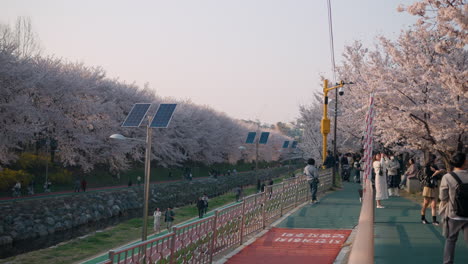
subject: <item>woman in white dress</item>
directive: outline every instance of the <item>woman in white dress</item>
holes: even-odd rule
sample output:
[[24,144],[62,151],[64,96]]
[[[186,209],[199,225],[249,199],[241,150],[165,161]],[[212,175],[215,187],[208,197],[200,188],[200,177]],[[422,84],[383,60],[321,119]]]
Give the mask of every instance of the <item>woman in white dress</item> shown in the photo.
[[159,208],[156,208],[156,209],[153,214],[154,218],[154,225],[153,229],[156,233],[160,232],[160,228],[161,218],[162,213]]
[[387,179],[386,170],[387,172],[386,166],[387,168],[387,159],[385,155],[386,154],[377,154],[374,158],[373,167],[375,174],[375,196],[377,207],[378,208],[386,208],[381,204],[381,200],[389,199],[388,198]]

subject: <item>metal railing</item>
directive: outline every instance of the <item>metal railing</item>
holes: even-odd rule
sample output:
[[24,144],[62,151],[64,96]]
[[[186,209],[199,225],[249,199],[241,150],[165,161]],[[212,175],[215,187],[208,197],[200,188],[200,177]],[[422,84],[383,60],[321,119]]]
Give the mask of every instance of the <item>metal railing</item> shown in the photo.
[[361,210],[356,234],[348,261],[348,264],[370,264],[374,263],[374,198],[372,184],[368,178],[365,183],[365,187],[363,193]]
[[[278,184],[266,186],[265,191],[245,197],[241,203],[236,203],[214,212],[213,216],[207,217],[194,222],[174,227],[172,231],[165,235],[137,243],[131,246],[109,251],[109,259],[99,264],[131,264],[156,263],[161,264],[184,263],[212,263],[214,257],[235,246],[242,244],[247,236],[263,229],[291,209],[310,199],[310,187],[304,176],[288,179]],[[319,192],[327,190],[331,187],[332,179],[331,169],[320,171],[320,179]]]

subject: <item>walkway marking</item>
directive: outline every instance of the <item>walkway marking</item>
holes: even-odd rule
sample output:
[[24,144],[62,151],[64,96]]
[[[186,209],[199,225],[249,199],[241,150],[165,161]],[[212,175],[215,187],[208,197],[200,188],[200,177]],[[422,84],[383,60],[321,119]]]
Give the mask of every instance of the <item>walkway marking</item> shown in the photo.
[[233,264],[266,263],[270,264],[283,263],[315,263],[320,264],[329,263],[333,263],[343,244],[351,233],[351,230],[314,229],[300,229],[278,228],[273,228],[260,238],[227,261],[228,264]]

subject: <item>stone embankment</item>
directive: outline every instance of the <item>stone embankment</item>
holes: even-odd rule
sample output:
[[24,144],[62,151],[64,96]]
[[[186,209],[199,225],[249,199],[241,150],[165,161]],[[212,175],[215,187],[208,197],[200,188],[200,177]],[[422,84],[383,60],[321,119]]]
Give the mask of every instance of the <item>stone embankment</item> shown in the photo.
[[[126,216],[129,212],[141,209],[143,202],[143,186],[135,186],[117,190],[82,193],[66,196],[52,197],[46,197],[39,199],[4,203],[0,204],[0,247],[13,245],[16,241],[33,240],[69,230],[95,222]],[[195,202],[198,197],[205,193],[212,197],[231,191],[235,186],[255,184],[257,177],[254,172],[248,172],[235,175],[213,178],[195,179],[191,182],[185,181],[156,184],[152,184],[150,188],[150,213],[156,206],[164,209],[169,206],[178,207]],[[283,173],[287,172],[287,168],[262,169],[258,173],[258,179],[265,180],[276,177]]]

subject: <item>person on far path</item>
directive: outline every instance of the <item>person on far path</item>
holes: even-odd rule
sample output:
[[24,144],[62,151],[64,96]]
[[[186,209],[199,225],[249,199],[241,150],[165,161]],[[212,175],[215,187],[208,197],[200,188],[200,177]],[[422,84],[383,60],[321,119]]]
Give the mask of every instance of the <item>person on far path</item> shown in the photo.
[[205,192],[202,198],[202,199],[204,202],[204,214],[206,214],[208,210],[208,205],[209,199],[206,193]]
[[310,186],[311,194],[311,203],[313,204],[318,203],[317,197],[316,197],[318,186],[319,180],[319,176],[317,168],[315,166],[315,160],[311,158],[311,159],[308,160],[307,164],[308,164],[304,169],[304,174],[307,178],[308,182]]
[[44,184],[43,189],[44,187],[44,192],[49,193],[51,192],[51,186],[52,184],[50,180],[46,180],[46,182]]
[[203,201],[202,197],[199,197],[197,202],[196,206],[198,210],[199,218],[203,218],[204,211],[205,205],[204,201]]
[[79,179],[76,179],[75,181],[74,188],[74,192],[80,192],[80,186],[81,184]]
[[394,155],[391,155],[387,165],[388,165],[388,179],[387,177],[388,190],[389,196],[399,196],[399,191],[398,187],[400,182],[400,176],[398,175],[398,171],[400,167],[400,164],[397,159],[395,159]]
[[162,213],[159,208],[156,208],[153,214],[154,219],[154,223],[153,230],[157,233],[161,232],[160,231],[161,225],[161,217]]
[[242,191],[242,186],[239,186],[234,189],[234,190],[236,198],[236,202],[239,202],[241,197]]
[[14,186],[13,189],[13,197],[20,197],[21,195],[21,185],[20,181],[17,181]]
[[260,192],[264,192],[265,188],[266,184],[265,186],[265,182],[261,182],[260,188]]
[[137,179],[137,183],[139,187],[141,184],[141,178],[142,180],[141,176],[138,176]]
[[[444,220],[443,233],[446,239],[445,243],[443,264],[449,264],[454,263],[455,247],[460,230],[464,233],[464,240],[468,246],[468,202],[465,198],[468,197],[468,171],[467,173],[468,163],[465,153],[457,153],[452,157],[450,162],[454,169],[452,173],[445,174],[441,180],[439,197],[441,201],[440,206],[440,211],[441,215]],[[465,197],[464,203],[459,201],[461,197]]]
[[168,208],[165,213],[165,218],[166,226],[169,232],[172,226],[174,219],[175,214],[173,210],[172,211],[172,207],[168,207]]
[[33,195],[35,194],[34,189],[34,180],[32,180],[29,184],[27,190],[28,188],[28,195]]
[[375,155],[373,163],[373,167],[375,174],[375,196],[377,208],[386,208],[381,204],[381,200],[385,200],[388,199],[387,180],[387,159],[384,153],[380,154],[380,153]]
[[323,165],[327,168],[332,168],[335,164],[335,160],[333,156],[331,151],[327,151],[327,156]]
[[83,178],[81,182],[81,189],[84,191],[82,192],[86,192],[87,184],[86,180]]

